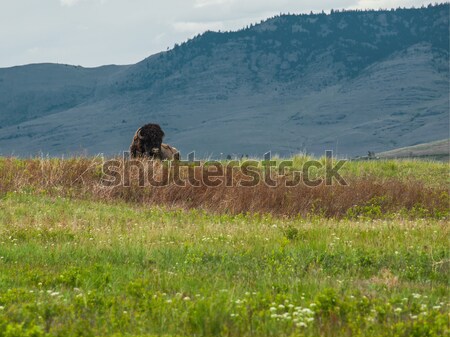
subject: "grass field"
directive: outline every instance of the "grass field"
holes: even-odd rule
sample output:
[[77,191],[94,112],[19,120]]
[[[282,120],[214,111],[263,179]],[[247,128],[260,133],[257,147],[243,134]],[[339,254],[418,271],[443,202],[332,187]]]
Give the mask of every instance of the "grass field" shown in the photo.
[[[31,160],[1,159],[0,165],[0,336],[320,336],[448,336],[449,313],[448,278],[450,266],[448,246],[448,165],[444,163],[405,161],[348,163],[343,173],[349,180],[353,193],[340,192],[331,188],[322,190],[314,204],[302,204],[296,216],[293,208],[279,207],[279,201],[265,204],[264,212],[228,212],[197,199],[191,190],[172,190],[170,196],[159,192],[164,202],[158,203],[135,186],[108,191],[96,189],[99,169],[83,160]],[[343,196],[349,198],[334,214],[325,212]],[[92,168],[80,184],[76,178],[88,167]],[[188,191],[191,201],[175,202]],[[294,195],[302,201],[302,193],[314,193],[301,189]],[[247,196],[234,189],[237,198]],[[375,187],[375,195],[364,191]],[[324,198],[328,190],[335,198]],[[257,193],[270,193],[263,188]]]

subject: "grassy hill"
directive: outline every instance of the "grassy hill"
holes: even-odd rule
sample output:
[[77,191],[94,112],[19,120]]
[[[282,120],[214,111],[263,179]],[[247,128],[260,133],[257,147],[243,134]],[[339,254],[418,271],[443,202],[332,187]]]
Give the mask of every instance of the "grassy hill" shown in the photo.
[[397,149],[377,154],[378,157],[383,158],[424,158],[429,159],[448,160],[450,153],[450,140],[448,139],[424,144],[420,144],[413,146],[402,148]]

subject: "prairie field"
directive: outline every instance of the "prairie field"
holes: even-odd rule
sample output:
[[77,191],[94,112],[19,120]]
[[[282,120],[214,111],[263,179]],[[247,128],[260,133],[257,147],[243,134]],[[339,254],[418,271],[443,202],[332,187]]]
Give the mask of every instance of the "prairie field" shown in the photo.
[[[140,186],[132,173],[130,186],[108,186],[102,183],[101,159],[60,159],[39,158],[31,159],[1,158],[0,163],[0,337],[27,336],[361,336],[444,336],[449,334],[449,178],[448,163],[425,161],[389,161],[347,162],[340,172],[348,184],[310,187],[303,185],[269,187],[262,183],[250,188],[239,186],[179,186],[172,184],[158,187]],[[311,158],[294,157],[292,169],[299,168]],[[289,173],[274,178],[282,183],[290,177]],[[239,172],[230,171],[232,180],[240,180]],[[209,168],[203,162],[194,175]],[[320,169],[313,174],[316,178],[325,174]]]

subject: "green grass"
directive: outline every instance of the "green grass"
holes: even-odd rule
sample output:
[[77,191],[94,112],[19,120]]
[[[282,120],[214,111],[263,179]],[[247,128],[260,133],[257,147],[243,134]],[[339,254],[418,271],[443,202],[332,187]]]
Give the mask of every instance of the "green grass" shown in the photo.
[[[75,200],[9,192],[0,201],[0,336],[110,336],[114,335],[221,336],[319,336],[440,336],[448,333],[448,271],[448,222],[434,219],[337,220],[318,217],[282,219],[266,215],[213,215],[197,210],[186,211],[174,209],[152,208],[122,203],[106,203],[84,200]],[[372,163],[367,163],[365,169],[373,168]]]
[[[382,180],[391,178],[398,179],[402,181],[417,180],[429,186],[437,186],[450,183],[449,168],[448,162],[432,161],[409,159],[403,160],[381,160],[359,161],[347,161],[340,171],[343,177],[375,177]],[[313,158],[300,156],[298,157],[293,157],[294,167],[299,168],[307,160]],[[324,163],[325,159],[321,157],[320,161]]]

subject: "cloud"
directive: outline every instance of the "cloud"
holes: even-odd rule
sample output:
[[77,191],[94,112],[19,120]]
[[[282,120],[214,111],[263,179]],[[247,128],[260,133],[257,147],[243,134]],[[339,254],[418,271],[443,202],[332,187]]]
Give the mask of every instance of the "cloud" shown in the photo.
[[219,5],[227,3],[233,2],[233,0],[196,0],[194,4],[195,9],[196,8],[200,8],[215,5]]
[[223,22],[176,22],[172,25],[176,32],[180,32],[199,33],[209,30],[222,30],[224,26]]
[[101,4],[103,4],[107,2],[109,0],[60,0],[60,4],[63,6],[71,7],[83,1],[86,1],[97,2]]
[[69,7],[74,5],[80,1],[81,0],[60,0],[61,5],[63,6],[67,6]]

